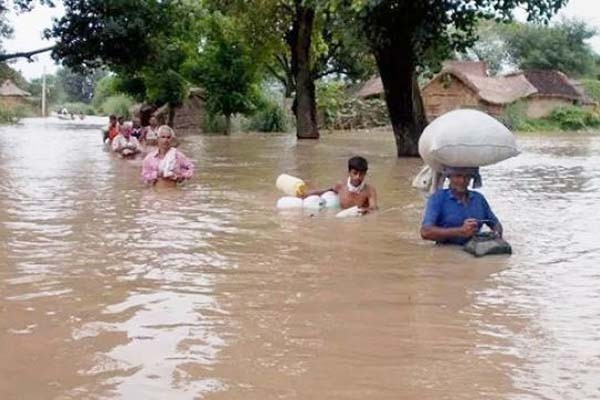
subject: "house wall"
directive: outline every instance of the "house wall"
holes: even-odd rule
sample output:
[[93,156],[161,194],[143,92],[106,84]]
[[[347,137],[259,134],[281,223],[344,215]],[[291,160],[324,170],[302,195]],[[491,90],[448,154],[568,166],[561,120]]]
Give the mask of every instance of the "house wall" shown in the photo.
[[[190,94],[188,98],[184,100],[183,104],[175,109],[174,125],[173,127],[177,135],[193,133],[201,133],[205,114],[205,109],[204,102],[200,96],[195,94]],[[165,124],[168,119],[168,107],[165,105],[154,112],[154,114],[160,121],[164,121]]]
[[488,113],[495,116],[499,116],[504,112],[504,107],[483,102],[473,91],[458,79],[450,75],[445,75],[449,77],[444,79],[444,76],[439,76],[433,81],[422,91],[422,95],[428,121],[430,121],[445,113],[456,109],[467,108],[477,109]]
[[182,105],[176,109],[175,116],[175,131],[183,133],[201,133],[205,114],[205,109],[204,102],[200,96],[196,95],[190,95],[183,103]]
[[561,107],[572,105],[574,104],[573,101],[566,99],[550,97],[540,97],[533,95],[524,100],[526,104],[526,117],[536,119],[549,116],[556,108]]
[[0,96],[0,106],[7,108],[12,108],[24,105],[28,104],[27,103],[26,99],[22,97],[16,96]]

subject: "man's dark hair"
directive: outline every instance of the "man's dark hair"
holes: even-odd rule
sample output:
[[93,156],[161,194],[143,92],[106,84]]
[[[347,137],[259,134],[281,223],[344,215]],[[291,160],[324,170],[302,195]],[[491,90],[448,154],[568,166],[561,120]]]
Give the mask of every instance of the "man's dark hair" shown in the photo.
[[358,156],[354,156],[348,160],[348,171],[349,171],[353,169],[359,172],[363,172],[366,173],[368,169],[368,163],[366,159],[362,157]]
[[112,114],[109,116],[109,120],[115,119],[116,121],[117,117],[115,114]]

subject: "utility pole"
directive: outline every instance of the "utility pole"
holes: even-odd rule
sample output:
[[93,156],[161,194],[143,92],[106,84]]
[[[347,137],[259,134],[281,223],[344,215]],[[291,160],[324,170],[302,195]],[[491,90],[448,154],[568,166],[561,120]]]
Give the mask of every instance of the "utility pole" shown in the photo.
[[42,86],[42,117],[46,117],[46,79],[45,66],[43,67]]

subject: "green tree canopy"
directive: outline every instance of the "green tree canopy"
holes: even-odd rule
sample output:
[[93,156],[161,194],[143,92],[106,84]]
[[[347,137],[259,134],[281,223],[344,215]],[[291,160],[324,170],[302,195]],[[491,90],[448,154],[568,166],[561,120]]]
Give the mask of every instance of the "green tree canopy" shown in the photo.
[[69,102],[79,102],[90,103],[93,97],[95,88],[98,82],[107,75],[107,71],[103,69],[94,69],[83,72],[78,72],[67,67],[59,69],[56,73],[58,84],[62,86]]
[[109,97],[114,95],[118,93],[116,85],[117,76],[111,75],[106,75],[98,81],[94,89],[94,92],[91,104],[97,109],[98,109],[105,100]]
[[209,6],[237,19],[240,28],[245,36],[253,38],[251,45],[256,60],[265,65],[267,72],[281,83],[286,97],[294,96],[294,111],[297,121],[297,137],[302,138],[318,138],[316,114],[315,81],[331,75],[351,81],[357,81],[373,75],[375,68],[375,64],[371,56],[366,42],[355,28],[355,24],[347,24],[335,9],[330,8],[330,0],[315,1],[311,0],[234,0],[228,1],[208,0]]
[[226,134],[231,132],[231,116],[238,113],[247,114],[254,112],[260,99],[260,91],[259,86],[261,77],[259,66],[251,57],[252,53],[246,39],[240,35],[240,31],[235,27],[235,20],[224,16],[216,12],[208,21],[206,27],[207,36],[198,54],[186,66],[187,74],[192,81],[201,84],[206,93],[208,110],[213,113],[224,115],[226,119]]
[[196,26],[202,3],[173,0],[91,0],[87,1],[65,0],[65,16],[57,21],[46,34],[57,39],[57,46],[53,53],[53,57],[62,60],[64,64],[78,70],[83,70],[105,65],[118,74],[117,90],[131,95],[140,101],[144,100],[157,105],[168,103],[170,107],[169,124],[173,123],[174,107],[180,105],[187,93],[187,84],[179,72],[191,48],[197,47],[198,41]]
[[477,41],[469,48],[462,52],[457,54],[457,58],[475,61],[485,61],[491,74],[494,75],[505,69],[511,69],[516,67],[508,50],[508,45],[506,39],[506,35],[509,25],[492,21],[484,20],[479,24],[477,32]]
[[57,44],[52,53],[53,58],[74,69],[107,67],[116,70],[133,72],[156,61],[165,38],[170,32],[172,24],[177,17],[177,0],[89,0],[85,1],[75,0],[64,0],[65,15],[56,21],[51,29],[46,31],[46,36],[57,39]]
[[454,1],[440,0],[421,1],[405,0],[331,0],[331,6],[346,16],[349,24],[357,23],[367,41],[376,60],[385,90],[386,101],[395,135],[398,156],[418,156],[418,139],[426,124],[425,115],[416,77],[418,67],[424,65],[433,50],[440,52],[463,51],[474,43],[479,20],[485,19],[501,21],[512,21],[514,9],[518,7],[526,9],[529,20],[548,21],[553,14],[566,4],[568,0],[458,0]]
[[574,20],[563,20],[560,22],[548,25],[532,23],[512,23],[508,24],[491,21],[484,21],[479,24],[477,42],[458,57],[488,62],[490,72],[495,73],[503,69],[529,69],[560,70],[571,76],[596,76],[598,56],[586,41],[598,33],[595,29],[582,21]]
[[551,26],[535,24],[514,24],[505,30],[507,49],[513,62],[521,69],[554,69],[559,70],[567,74],[580,77],[593,74],[595,70],[596,55],[591,47],[586,41],[596,35],[597,31],[584,22],[575,20],[565,20]]
[[7,79],[11,80],[19,87],[23,89],[27,89],[27,82],[20,72],[12,68],[8,64],[4,63],[0,63],[0,83]]

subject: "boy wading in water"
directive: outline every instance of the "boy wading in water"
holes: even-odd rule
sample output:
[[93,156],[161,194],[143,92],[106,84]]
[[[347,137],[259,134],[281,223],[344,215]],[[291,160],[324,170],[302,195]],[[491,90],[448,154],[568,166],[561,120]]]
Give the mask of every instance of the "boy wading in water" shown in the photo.
[[333,191],[338,195],[341,208],[345,209],[357,206],[363,214],[378,209],[376,192],[375,187],[365,182],[365,179],[368,168],[368,163],[366,159],[356,155],[348,160],[348,177],[346,181],[335,184],[332,188],[310,191],[306,196],[315,195],[320,195],[328,191]]

